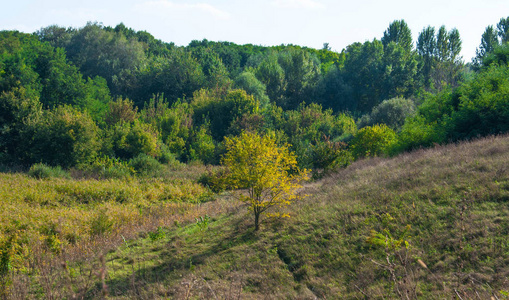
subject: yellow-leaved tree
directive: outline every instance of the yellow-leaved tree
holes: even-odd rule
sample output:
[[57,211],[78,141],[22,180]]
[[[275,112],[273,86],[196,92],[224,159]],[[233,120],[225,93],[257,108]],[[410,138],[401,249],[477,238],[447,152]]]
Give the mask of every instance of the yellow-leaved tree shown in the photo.
[[288,205],[301,197],[298,193],[302,181],[307,179],[309,172],[298,168],[295,154],[289,151],[288,145],[278,146],[274,138],[267,136],[261,136],[257,134],[244,132],[239,137],[225,138],[226,152],[222,159],[222,164],[228,168],[228,184],[236,188],[245,189],[247,194],[240,195],[241,200],[248,203],[254,214],[255,231],[259,230],[260,216],[270,209],[276,210],[276,215],[280,213],[277,209]]

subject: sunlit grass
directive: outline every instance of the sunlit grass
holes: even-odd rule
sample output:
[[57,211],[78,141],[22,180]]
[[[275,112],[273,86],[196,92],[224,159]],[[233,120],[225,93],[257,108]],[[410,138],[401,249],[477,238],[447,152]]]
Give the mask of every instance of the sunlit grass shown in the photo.
[[17,270],[9,294],[13,298],[44,298],[99,297],[105,293],[110,298],[178,299],[299,298],[355,299],[362,298],[406,298],[453,298],[460,294],[462,299],[500,297],[509,289],[509,243],[507,239],[509,224],[509,137],[489,137],[470,143],[456,144],[404,154],[391,159],[377,158],[360,161],[320,181],[308,183],[302,192],[310,196],[287,208],[290,219],[265,219],[259,233],[253,232],[251,213],[229,193],[214,197],[214,201],[202,202],[210,197],[207,190],[188,178],[198,178],[196,168],[191,175],[160,179],[107,180],[103,181],[58,179],[36,180],[21,174],[5,174],[1,175],[2,209],[12,212],[1,216],[2,233],[5,239],[14,229],[31,240],[18,239],[32,247],[33,260],[27,252],[19,251],[30,264],[21,264],[23,256],[17,256],[13,261],[24,267]]
[[[498,297],[509,288],[508,279],[509,244],[506,239],[509,222],[509,209],[506,204],[509,197],[509,137],[490,137],[470,143],[463,143],[412,152],[392,159],[376,158],[356,162],[349,167],[321,181],[308,184],[305,191],[310,196],[287,209],[292,218],[283,220],[266,220],[258,235],[252,231],[249,211],[243,209],[231,215],[213,219],[206,230],[200,232],[194,224],[176,230],[169,228],[162,240],[138,239],[129,249],[116,251],[106,258],[112,267],[108,284],[113,288],[109,297],[174,298],[231,298],[240,295],[244,298],[326,298],[331,299],[398,298],[407,294],[411,298],[453,298],[460,294],[463,299]],[[409,244],[393,250],[368,242],[375,232],[394,245],[400,240]],[[391,274],[387,259],[391,262],[395,278]],[[128,284],[134,275],[137,286]]]

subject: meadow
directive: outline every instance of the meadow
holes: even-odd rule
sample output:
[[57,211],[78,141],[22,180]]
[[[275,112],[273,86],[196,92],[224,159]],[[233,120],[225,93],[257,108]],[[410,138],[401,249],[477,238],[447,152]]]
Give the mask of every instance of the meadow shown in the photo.
[[410,152],[393,158],[374,158],[361,160],[320,180],[307,183],[301,193],[309,195],[286,210],[290,218],[265,218],[258,233],[252,229],[252,216],[245,205],[239,203],[234,190],[215,195],[195,181],[206,168],[195,168],[188,180],[163,179],[100,180],[92,179],[34,179],[19,173],[1,175],[2,209],[2,274],[3,296],[9,298],[49,298],[175,299],[342,298],[347,299],[370,298],[505,298],[509,289],[509,244],[506,237],[509,226],[509,165],[509,136],[500,136]]

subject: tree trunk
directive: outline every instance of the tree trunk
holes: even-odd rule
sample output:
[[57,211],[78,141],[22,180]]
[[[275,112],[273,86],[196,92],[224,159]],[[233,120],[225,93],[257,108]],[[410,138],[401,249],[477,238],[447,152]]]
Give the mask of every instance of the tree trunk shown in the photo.
[[260,213],[255,211],[255,231],[258,231],[259,229],[259,219]]

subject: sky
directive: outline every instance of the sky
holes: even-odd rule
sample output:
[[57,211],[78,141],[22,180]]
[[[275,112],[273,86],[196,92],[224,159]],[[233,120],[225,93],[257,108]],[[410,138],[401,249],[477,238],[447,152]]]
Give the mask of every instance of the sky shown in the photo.
[[144,30],[152,34],[155,38],[181,45],[186,45],[193,40],[227,41],[239,44],[252,44],[268,46],[286,44],[292,44],[322,49],[324,43],[328,43],[332,50],[339,52],[351,43],[381,38],[391,21],[404,19],[411,29],[415,41],[420,31],[427,26],[433,26],[437,29],[444,24],[448,30],[455,28],[459,30],[463,44],[462,55],[465,62],[470,62],[481,40],[481,36],[488,25],[496,25],[501,18],[509,17],[509,0],[428,0],[424,1],[402,0],[247,0],[90,0],[83,1],[63,0],[0,0],[3,13],[0,19],[0,30],[17,30],[29,33],[50,25],[79,28],[85,26],[88,21],[99,22],[106,26],[114,26],[121,23],[138,31]]

